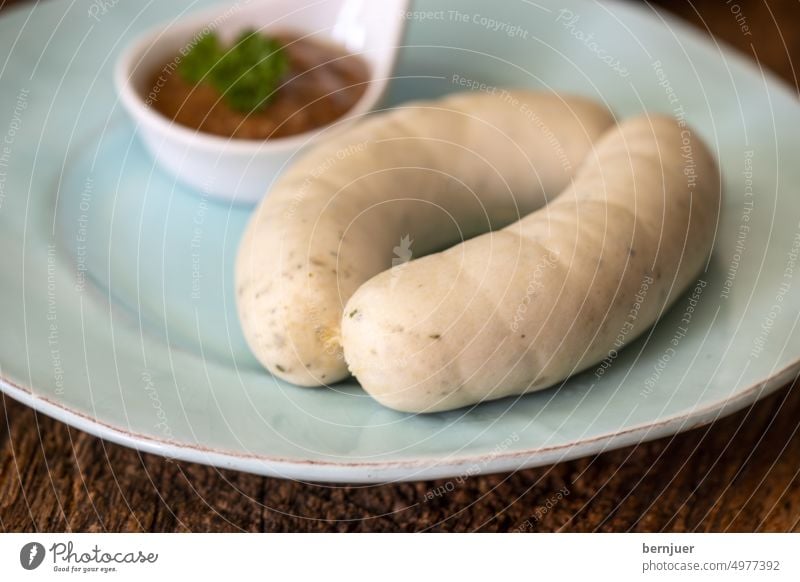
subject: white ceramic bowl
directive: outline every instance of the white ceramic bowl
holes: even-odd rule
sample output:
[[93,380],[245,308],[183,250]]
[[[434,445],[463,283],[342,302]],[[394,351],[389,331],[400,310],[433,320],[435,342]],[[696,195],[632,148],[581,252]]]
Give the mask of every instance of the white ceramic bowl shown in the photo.
[[[291,158],[322,135],[337,131],[375,107],[385,90],[396,60],[397,49],[402,37],[408,0],[255,0],[223,5],[153,29],[135,40],[120,56],[115,69],[115,84],[121,102],[136,122],[142,139],[159,164],[183,182],[205,194],[234,200],[238,203],[256,203],[264,196],[269,186]],[[231,40],[244,29],[253,28],[264,31],[290,30],[338,43],[351,52],[363,56],[370,66],[371,81],[364,95],[348,113],[334,124],[297,135],[267,140],[247,140],[210,135],[174,123],[147,105],[153,73],[207,28],[214,30],[224,41]]]

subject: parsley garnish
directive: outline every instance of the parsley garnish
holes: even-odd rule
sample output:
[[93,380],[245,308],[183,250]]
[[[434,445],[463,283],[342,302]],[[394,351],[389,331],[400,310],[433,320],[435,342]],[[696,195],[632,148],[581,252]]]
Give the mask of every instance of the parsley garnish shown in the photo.
[[223,97],[228,106],[240,112],[249,113],[265,106],[288,68],[288,61],[280,43],[253,30],[249,30],[240,35],[234,45],[226,49],[221,44],[217,36],[213,33],[206,34],[190,49],[182,59],[178,68],[182,78],[191,83],[207,83],[214,87]]

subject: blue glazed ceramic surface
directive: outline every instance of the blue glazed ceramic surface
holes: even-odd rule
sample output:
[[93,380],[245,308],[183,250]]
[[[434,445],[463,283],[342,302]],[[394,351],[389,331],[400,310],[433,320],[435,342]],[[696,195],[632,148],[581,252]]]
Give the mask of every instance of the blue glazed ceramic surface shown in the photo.
[[380,407],[353,382],[317,390],[296,388],[264,374],[247,350],[235,315],[231,267],[248,209],[213,201],[187,189],[156,167],[137,139],[137,127],[122,113],[110,80],[113,61],[124,45],[143,29],[212,3],[120,3],[92,17],[89,2],[53,0],[34,7],[8,10],[0,24],[0,136],[0,385],[8,394],[52,416],[110,440],[167,456],[297,479],[369,482],[508,470],[558,461],[686,430],[748,404],[793,378],[798,373],[800,297],[800,198],[795,194],[800,178],[800,107],[788,89],[744,58],[643,5],[579,0],[530,2],[419,1],[408,15],[408,32],[386,104],[495,85],[539,87],[584,94],[605,101],[621,118],[645,110],[684,115],[718,154],[726,188],[723,213],[713,253],[693,299],[688,293],[648,335],[626,349],[603,371],[590,370],[551,390],[443,414],[412,417]]

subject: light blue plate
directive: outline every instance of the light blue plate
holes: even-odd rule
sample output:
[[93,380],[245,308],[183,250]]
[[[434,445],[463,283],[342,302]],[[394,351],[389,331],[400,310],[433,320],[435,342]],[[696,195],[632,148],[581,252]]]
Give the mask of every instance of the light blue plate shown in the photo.
[[112,88],[111,67],[122,46],[143,29],[179,14],[174,3],[119,3],[94,19],[88,13],[91,1],[55,1],[9,11],[0,21],[0,55],[9,55],[0,70],[0,382],[5,392],[43,412],[104,438],[163,455],[253,472],[300,479],[365,482],[491,472],[554,462],[686,430],[742,407],[792,379],[798,371],[800,296],[800,197],[796,196],[800,177],[800,107],[787,88],[743,58],[642,5],[574,0],[542,3],[425,0],[415,6],[389,100],[393,102],[463,90],[452,76],[497,85],[543,87],[580,93],[606,101],[621,117],[644,111],[682,112],[717,152],[723,170],[726,192],[724,212],[699,302],[684,297],[652,333],[624,351],[602,375],[590,370],[556,389],[445,414],[412,417],[380,407],[351,382],[330,389],[304,390],[275,380],[260,370],[246,349],[233,306],[232,263],[247,211],[198,197],[158,169],[139,143],[133,123],[122,113]]

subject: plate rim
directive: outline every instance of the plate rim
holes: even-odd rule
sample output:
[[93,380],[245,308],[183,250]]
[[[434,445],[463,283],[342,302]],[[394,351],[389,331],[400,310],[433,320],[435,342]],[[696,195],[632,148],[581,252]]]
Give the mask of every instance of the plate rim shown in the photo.
[[514,471],[562,462],[674,435],[709,424],[720,418],[736,412],[800,378],[800,356],[774,374],[728,397],[707,406],[648,423],[636,425],[623,430],[549,447],[450,458],[422,457],[416,459],[389,461],[331,461],[307,459],[291,459],[283,457],[223,450],[173,441],[127,430],[111,425],[45,397],[34,394],[31,388],[0,375],[0,390],[15,400],[59,421],[95,436],[140,451],[164,457],[267,476],[303,481],[317,481],[347,483],[382,483],[425,480],[464,475],[466,469],[478,468],[466,474],[475,475]]

